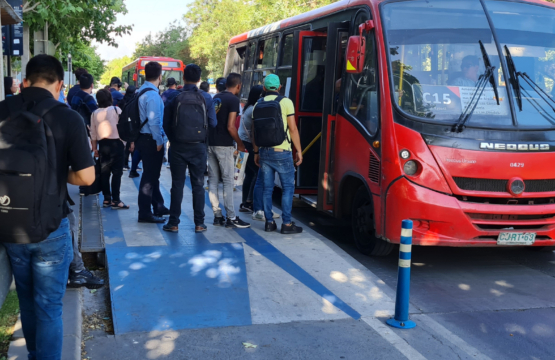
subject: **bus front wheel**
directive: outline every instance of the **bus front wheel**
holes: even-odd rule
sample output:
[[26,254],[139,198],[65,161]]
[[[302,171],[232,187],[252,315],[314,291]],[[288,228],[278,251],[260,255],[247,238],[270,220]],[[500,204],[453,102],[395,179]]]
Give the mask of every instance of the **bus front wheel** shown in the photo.
[[374,221],[373,215],[374,211],[369,193],[365,187],[361,186],[357,191],[354,197],[352,205],[352,227],[355,244],[359,251],[367,255],[376,256],[385,256],[391,253],[394,247],[394,245],[378,238],[375,236]]

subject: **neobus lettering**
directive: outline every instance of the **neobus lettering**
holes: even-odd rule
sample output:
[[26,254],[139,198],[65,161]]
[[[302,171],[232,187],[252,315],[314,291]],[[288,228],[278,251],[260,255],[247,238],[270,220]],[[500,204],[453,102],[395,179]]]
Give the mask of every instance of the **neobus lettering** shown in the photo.
[[536,151],[540,150],[545,151],[550,150],[550,144],[513,144],[493,143],[489,143],[481,142],[480,145],[480,149],[510,150],[525,151]]

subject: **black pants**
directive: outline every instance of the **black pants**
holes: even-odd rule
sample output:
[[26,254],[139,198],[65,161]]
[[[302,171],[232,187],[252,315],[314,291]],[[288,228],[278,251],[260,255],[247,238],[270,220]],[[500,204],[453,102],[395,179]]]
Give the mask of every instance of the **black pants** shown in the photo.
[[[101,166],[101,187],[105,202],[111,200],[119,203],[120,199],[121,178],[123,173],[123,166],[124,146],[122,141],[118,139],[104,139],[99,141],[99,154]],[[111,179],[111,188],[110,185],[110,177]]]
[[163,150],[157,151],[157,147],[156,142],[151,135],[141,134],[135,143],[136,151],[138,150],[143,162],[143,172],[140,183],[138,199],[139,213],[139,218],[148,218],[154,214],[159,214],[166,210],[163,198],[160,191],[160,177],[164,151]]
[[128,166],[129,162],[129,156],[131,155],[130,148],[131,142],[127,142],[125,147],[124,154],[124,165],[127,166]]
[[204,173],[206,168],[207,156],[207,147],[205,143],[185,144],[179,144],[175,142],[171,144],[171,151],[169,154],[171,167],[172,183],[171,194],[170,217],[168,224],[177,225],[180,223],[181,208],[186,177],[186,169],[188,168],[191,179],[193,203],[194,217],[195,225],[199,225],[204,224],[205,212],[204,214],[205,201],[204,180]]
[[243,142],[245,147],[249,154],[247,161],[245,172],[245,177],[243,182],[242,191],[242,203],[247,203],[248,201],[253,202],[253,192],[256,181],[259,168],[255,163],[254,158],[254,152],[252,143],[248,142]]

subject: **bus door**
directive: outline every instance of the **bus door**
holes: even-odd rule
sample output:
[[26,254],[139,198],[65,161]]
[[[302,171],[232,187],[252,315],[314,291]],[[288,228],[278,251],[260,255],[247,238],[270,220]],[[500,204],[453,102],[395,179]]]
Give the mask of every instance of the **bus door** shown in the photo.
[[302,147],[305,152],[303,156],[303,163],[298,167],[296,177],[296,193],[316,196],[318,192],[318,182],[320,157],[321,135],[323,116],[323,102],[326,67],[326,58],[327,36],[326,32],[302,31],[296,31],[294,43],[292,87],[292,96],[295,106],[295,115]]

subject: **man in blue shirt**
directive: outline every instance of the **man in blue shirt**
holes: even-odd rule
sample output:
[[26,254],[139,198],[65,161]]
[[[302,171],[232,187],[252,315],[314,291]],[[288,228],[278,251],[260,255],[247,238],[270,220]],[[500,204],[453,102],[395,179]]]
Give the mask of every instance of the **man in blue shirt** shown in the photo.
[[142,121],[147,121],[140,131],[140,135],[135,144],[135,151],[139,151],[141,157],[143,162],[143,174],[140,183],[138,201],[139,211],[138,222],[165,223],[164,215],[168,215],[169,211],[164,205],[164,201],[160,191],[160,176],[164,153],[164,142],[161,124],[163,119],[164,107],[158,88],[162,78],[162,66],[157,62],[149,62],[145,67],[145,82],[138,91],[140,92],[145,89],[152,89],[143,94],[139,99],[139,104],[140,116]]
[[66,95],[67,104],[71,105],[73,97],[76,93],[80,91],[80,89],[79,82],[82,75],[87,74],[89,74],[87,70],[83,68],[78,68],[74,70],[74,73],[76,81],[76,85],[75,85],[70,89],[69,90],[67,96]]
[[110,84],[110,91],[112,96],[113,102],[113,106],[117,106],[120,100],[121,101],[122,100],[124,96],[121,92],[122,83],[118,77],[112,77]]
[[[201,80],[201,68],[195,64],[188,64],[184,71],[184,80],[185,84],[182,90],[172,95],[167,99],[164,115],[164,129],[171,143],[170,159],[172,179],[170,214],[169,222],[164,226],[163,230],[177,233],[180,220],[182,199],[187,167],[191,178],[195,228],[195,232],[199,233],[207,230],[204,220],[205,195],[203,186],[207,160],[207,147],[206,140],[199,142],[182,142],[175,139],[172,129],[173,120],[179,114],[175,113],[176,102],[179,95],[183,92],[198,91],[204,99],[204,103],[208,125],[213,128],[218,124],[212,97],[207,93],[197,88],[196,84]],[[179,118],[179,122],[186,122],[188,118]]]
[[168,99],[173,98],[179,90],[176,89],[177,85],[175,78],[171,77],[166,80],[166,84],[167,90],[163,92],[161,96],[165,106],[167,105],[167,103]]

